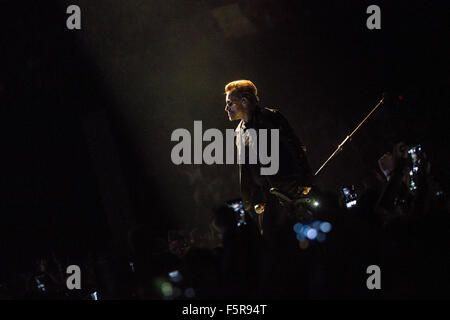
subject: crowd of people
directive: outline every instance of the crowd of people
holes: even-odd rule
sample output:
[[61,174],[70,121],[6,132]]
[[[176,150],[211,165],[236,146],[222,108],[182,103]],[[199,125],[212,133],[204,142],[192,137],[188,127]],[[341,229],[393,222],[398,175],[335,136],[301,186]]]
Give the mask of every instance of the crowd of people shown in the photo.
[[[366,299],[441,298],[449,296],[446,289],[450,282],[450,261],[447,257],[448,233],[450,226],[450,203],[445,186],[433,177],[431,165],[425,153],[416,148],[414,156],[405,143],[401,142],[378,160],[379,170],[359,184],[334,193],[316,192],[319,206],[313,221],[308,222],[310,231],[322,221],[327,223],[326,237],[320,238],[315,231],[299,239],[300,224],[294,219],[288,219],[268,237],[261,234],[253,218],[240,214],[231,206],[224,205],[214,210],[209,229],[202,231],[196,229],[169,230],[167,238],[155,237],[143,224],[129,232],[129,255],[119,256],[113,253],[87,255],[77,263],[81,269],[81,289],[68,289],[66,268],[71,262],[54,254],[40,258],[29,269],[2,275],[0,282],[0,298],[5,299],[160,299],[168,300],[213,299],[328,299],[362,298]],[[366,283],[368,277],[367,268],[372,265],[380,266],[381,274],[381,290],[369,290]]]

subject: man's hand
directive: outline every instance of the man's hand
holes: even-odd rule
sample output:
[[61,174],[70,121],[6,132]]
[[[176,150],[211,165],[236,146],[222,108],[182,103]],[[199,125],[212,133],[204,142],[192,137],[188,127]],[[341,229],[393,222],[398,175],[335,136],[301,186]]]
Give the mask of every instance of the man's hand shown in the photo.
[[400,142],[394,146],[392,154],[389,152],[384,154],[378,161],[379,167],[384,174],[388,181],[392,173],[396,168],[403,167],[406,163],[408,156],[408,146],[404,142]]
[[394,163],[392,154],[389,152],[387,153],[386,153],[378,160],[378,164],[380,169],[383,173],[387,180],[389,180],[389,178],[394,168]]

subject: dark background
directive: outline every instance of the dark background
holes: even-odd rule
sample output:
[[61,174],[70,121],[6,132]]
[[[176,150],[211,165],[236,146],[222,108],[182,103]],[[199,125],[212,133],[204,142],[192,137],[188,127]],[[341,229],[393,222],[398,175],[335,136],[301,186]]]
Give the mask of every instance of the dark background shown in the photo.
[[[193,120],[203,120],[203,128],[233,129],[237,123],[229,123],[224,110],[223,85],[235,79],[251,79],[258,88],[262,105],[279,108],[307,147],[310,164],[315,171],[381,98],[383,92],[389,92],[392,99],[379,108],[345,148],[318,176],[319,186],[334,193],[339,186],[358,183],[378,166],[376,161],[398,139],[423,145],[433,165],[433,173],[448,182],[448,98],[448,32],[449,4],[443,1],[230,1],[154,0],[71,1],[1,1],[0,59],[3,63],[0,74],[1,120],[2,125],[1,230],[2,264],[12,267],[52,251],[74,256],[111,247],[126,251],[128,231],[136,225],[145,225],[157,236],[165,237],[168,229],[189,225],[204,227],[209,224],[212,208],[239,196],[237,169],[232,165],[174,165],[170,159],[172,131],[177,128],[193,129]],[[81,30],[68,30],[66,9],[71,3],[81,7]],[[381,30],[368,30],[366,9],[371,3],[381,7]],[[216,8],[233,5],[232,11],[239,14],[219,22],[224,13]],[[237,26],[238,32],[228,35]]]

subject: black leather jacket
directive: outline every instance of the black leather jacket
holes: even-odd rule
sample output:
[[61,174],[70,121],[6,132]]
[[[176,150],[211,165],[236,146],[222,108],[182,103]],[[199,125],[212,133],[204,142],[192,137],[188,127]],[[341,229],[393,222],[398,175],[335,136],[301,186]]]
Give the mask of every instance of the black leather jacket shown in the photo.
[[[260,170],[262,164],[248,164],[248,158],[244,164],[239,164],[240,189],[245,209],[252,213],[255,204],[268,202],[270,197],[270,188],[275,187],[285,194],[293,198],[299,187],[312,186],[313,182],[313,174],[307,159],[304,146],[295,134],[288,122],[277,109],[273,109],[257,107],[252,118],[247,124],[241,121],[236,130],[246,130],[250,128],[255,129],[258,134],[258,142],[259,140],[259,133],[258,129],[268,129],[268,139],[270,136],[269,129],[279,129],[279,171],[274,175],[261,175]],[[270,154],[270,138],[268,145]],[[248,151],[248,145],[245,150]]]

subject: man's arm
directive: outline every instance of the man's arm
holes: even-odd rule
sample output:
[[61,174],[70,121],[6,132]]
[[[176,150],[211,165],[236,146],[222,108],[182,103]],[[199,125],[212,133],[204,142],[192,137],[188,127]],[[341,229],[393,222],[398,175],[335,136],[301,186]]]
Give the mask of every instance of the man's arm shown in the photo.
[[273,109],[266,109],[270,114],[270,127],[279,131],[280,158],[284,158],[280,165],[288,166],[288,168],[280,168],[283,175],[290,177],[295,180],[297,185],[302,187],[313,186],[313,174],[306,156],[306,148],[304,145],[295,133],[285,117],[277,110]]

